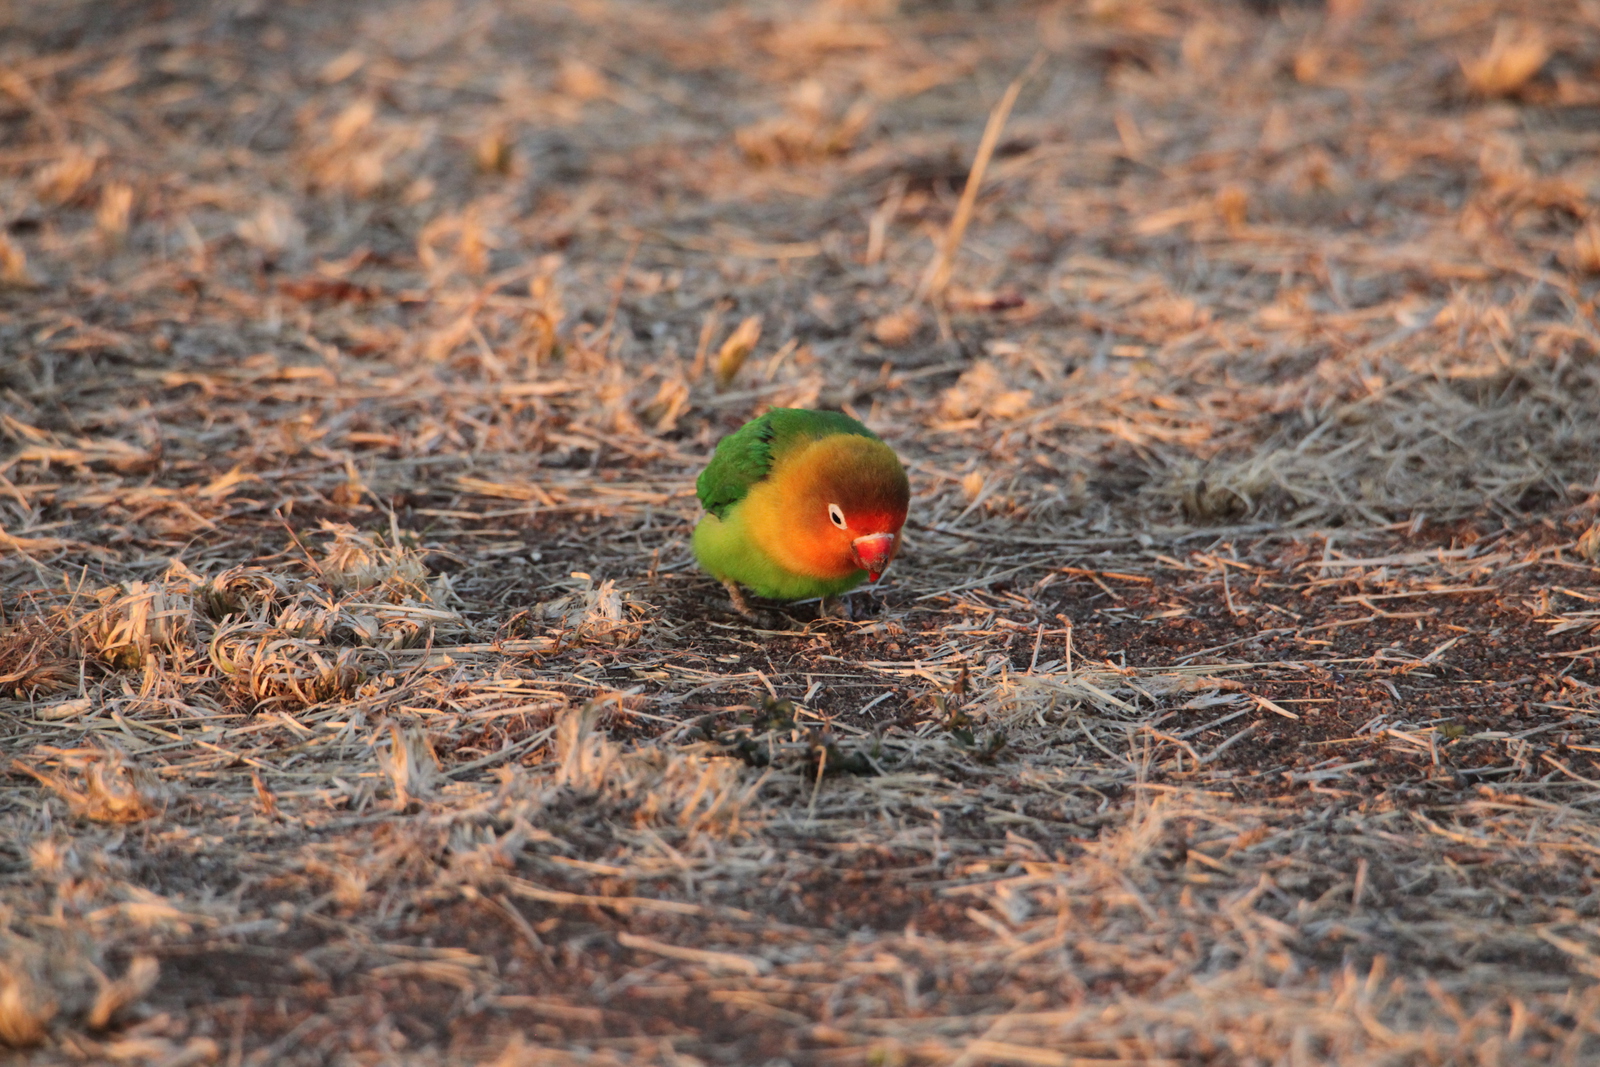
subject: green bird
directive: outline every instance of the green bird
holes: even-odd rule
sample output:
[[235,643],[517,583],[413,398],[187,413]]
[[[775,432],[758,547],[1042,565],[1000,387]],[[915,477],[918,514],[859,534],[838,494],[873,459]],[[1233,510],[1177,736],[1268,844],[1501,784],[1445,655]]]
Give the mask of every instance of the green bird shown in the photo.
[[738,611],[751,616],[739,586],[773,600],[795,600],[838,595],[882,574],[897,553],[911,495],[904,468],[892,449],[858,421],[835,411],[774,408],[721,440],[697,483],[697,494],[706,511],[693,532],[693,549],[702,568],[726,586]]

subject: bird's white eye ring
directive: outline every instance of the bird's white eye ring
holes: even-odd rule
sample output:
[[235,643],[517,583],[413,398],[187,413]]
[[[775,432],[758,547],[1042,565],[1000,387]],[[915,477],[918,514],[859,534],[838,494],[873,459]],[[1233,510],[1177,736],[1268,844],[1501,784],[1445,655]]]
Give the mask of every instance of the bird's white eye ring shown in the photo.
[[830,503],[828,506],[828,513],[831,520],[835,526],[841,529],[847,528],[845,517],[841,508],[836,504]]

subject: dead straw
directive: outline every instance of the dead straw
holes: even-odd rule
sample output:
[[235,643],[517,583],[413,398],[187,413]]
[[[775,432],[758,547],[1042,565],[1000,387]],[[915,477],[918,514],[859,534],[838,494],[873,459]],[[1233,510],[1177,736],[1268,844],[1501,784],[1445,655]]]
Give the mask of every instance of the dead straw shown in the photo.
[[942,301],[992,155],[1023,85],[1043,63],[1046,54],[1040,52],[1035,55],[1023,72],[1010,82],[1000,100],[991,110],[966,179],[962,194],[934,260],[929,264],[916,293],[916,300]]

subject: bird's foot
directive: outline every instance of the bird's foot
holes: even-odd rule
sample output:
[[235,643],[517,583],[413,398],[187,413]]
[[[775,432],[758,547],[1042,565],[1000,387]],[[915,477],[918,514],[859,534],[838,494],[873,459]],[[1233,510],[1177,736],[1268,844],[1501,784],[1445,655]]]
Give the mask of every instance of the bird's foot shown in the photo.
[[852,602],[848,595],[826,596],[821,598],[818,611],[820,619],[836,618],[845,621],[853,621],[854,615]]
[[761,617],[750,607],[738,585],[730,580],[724,580],[723,583],[730,596],[734,610],[748,620],[759,622]]

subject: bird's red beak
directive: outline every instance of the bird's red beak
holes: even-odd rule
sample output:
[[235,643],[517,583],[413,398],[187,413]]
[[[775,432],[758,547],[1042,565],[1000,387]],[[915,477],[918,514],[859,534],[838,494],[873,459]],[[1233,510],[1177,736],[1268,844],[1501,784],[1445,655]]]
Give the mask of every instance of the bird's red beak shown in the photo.
[[894,557],[897,545],[897,538],[895,534],[881,533],[856,538],[852,543],[852,553],[858,566],[868,571],[870,581],[876,582]]

